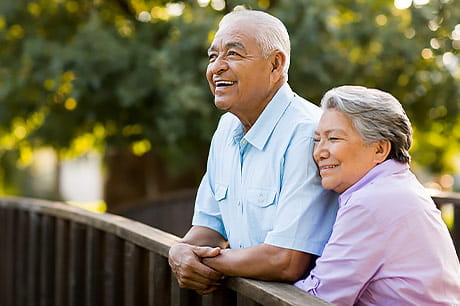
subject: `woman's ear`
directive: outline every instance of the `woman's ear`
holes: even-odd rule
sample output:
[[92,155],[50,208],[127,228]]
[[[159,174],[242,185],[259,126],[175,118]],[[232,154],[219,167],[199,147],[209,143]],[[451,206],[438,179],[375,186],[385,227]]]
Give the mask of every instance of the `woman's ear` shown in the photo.
[[377,164],[382,162],[385,161],[390,153],[391,149],[391,142],[386,140],[379,140],[375,145],[375,156],[374,160]]
[[270,76],[272,83],[276,83],[283,77],[283,73],[284,67],[286,64],[286,57],[284,53],[278,50],[275,50],[270,56],[271,72]]

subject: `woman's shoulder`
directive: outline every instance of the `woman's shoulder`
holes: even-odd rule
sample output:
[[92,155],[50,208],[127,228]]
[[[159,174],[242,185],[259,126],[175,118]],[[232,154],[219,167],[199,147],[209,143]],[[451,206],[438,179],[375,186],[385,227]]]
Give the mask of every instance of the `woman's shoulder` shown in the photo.
[[378,179],[360,189],[355,191],[350,198],[349,202],[353,205],[363,205],[375,215],[379,216],[379,220],[382,216],[387,220],[399,217],[403,215],[417,213],[417,211],[423,211],[426,206],[432,206],[432,200],[423,187],[410,172],[402,177],[398,175],[386,177],[382,179]]

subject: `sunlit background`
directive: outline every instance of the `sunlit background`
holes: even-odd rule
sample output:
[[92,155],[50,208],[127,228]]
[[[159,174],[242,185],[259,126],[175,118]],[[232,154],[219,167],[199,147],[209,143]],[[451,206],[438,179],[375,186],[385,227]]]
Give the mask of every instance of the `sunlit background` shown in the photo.
[[220,114],[214,107],[204,74],[207,61],[206,51],[221,16],[240,5],[273,13],[285,22],[292,39],[292,58],[290,84],[296,92],[316,103],[327,89],[346,83],[379,88],[390,92],[402,102],[414,126],[413,169],[421,181],[430,189],[444,191],[460,191],[460,55],[460,2],[455,0],[335,1],[322,0],[258,1],[201,0],[189,1],[122,0],[114,1],[88,0],[7,0],[0,3],[0,194],[60,200],[96,211],[143,202],[163,194],[197,186],[205,168],[208,145]]

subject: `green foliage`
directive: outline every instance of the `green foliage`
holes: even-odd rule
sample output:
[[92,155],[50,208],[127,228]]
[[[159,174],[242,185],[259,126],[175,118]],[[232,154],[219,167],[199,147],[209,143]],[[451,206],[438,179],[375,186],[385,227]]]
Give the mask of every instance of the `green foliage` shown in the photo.
[[[7,0],[0,3],[0,132],[0,144],[3,149],[33,148],[50,145],[62,152],[77,154],[94,147],[102,150],[106,147],[131,148],[137,155],[153,150],[162,156],[172,174],[193,169],[197,178],[201,175],[209,141],[216,124],[219,113],[214,107],[204,74],[207,63],[206,52],[220,16],[238,4],[269,11],[284,21],[291,35],[292,53],[290,84],[301,95],[317,103],[327,89],[344,84],[356,84],[383,89],[392,93],[403,103],[415,127],[416,139],[412,152],[415,162],[436,171],[453,171],[453,157],[459,152],[460,126],[460,68],[449,68],[442,62],[446,55],[458,60],[459,42],[453,40],[452,33],[460,19],[459,0],[432,1],[426,5],[403,10],[396,9],[390,0],[369,1],[331,0],[265,1],[228,1],[225,10],[217,11],[209,4],[201,8],[196,1],[174,2],[155,0],[79,0]],[[171,3],[179,13],[174,13]]]
[[[347,84],[360,85],[382,89],[395,95],[403,104],[415,128],[415,143],[412,153],[415,162],[436,172],[447,171],[454,171],[453,157],[460,152],[458,128],[460,124],[460,69],[458,68],[460,41],[457,40],[455,50],[452,33],[460,19],[459,1],[432,1],[427,5],[399,11],[393,5],[393,1],[319,1],[281,1],[272,12],[285,21],[291,34],[293,54],[290,76],[290,83],[300,94],[318,102],[325,91],[331,87]],[[457,67],[447,67],[443,62],[443,57],[447,52],[457,58]]]

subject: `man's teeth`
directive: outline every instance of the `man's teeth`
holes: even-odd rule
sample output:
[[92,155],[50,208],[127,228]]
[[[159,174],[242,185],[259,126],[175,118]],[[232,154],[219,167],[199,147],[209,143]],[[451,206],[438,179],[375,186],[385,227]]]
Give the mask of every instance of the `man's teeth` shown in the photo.
[[337,165],[332,165],[328,166],[323,166],[322,169],[329,169],[337,167]]
[[216,84],[216,86],[229,86],[234,84],[236,82],[230,81],[217,81]]

